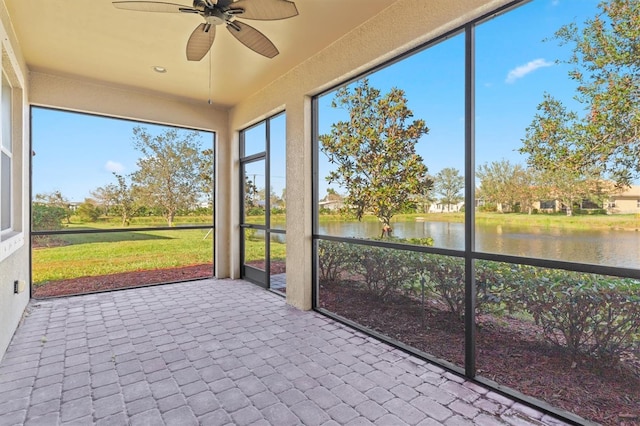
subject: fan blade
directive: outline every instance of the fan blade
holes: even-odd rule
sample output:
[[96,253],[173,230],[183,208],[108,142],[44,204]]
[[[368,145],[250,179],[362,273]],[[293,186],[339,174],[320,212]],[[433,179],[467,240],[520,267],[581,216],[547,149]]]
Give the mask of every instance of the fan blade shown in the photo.
[[233,21],[228,24],[227,28],[231,34],[243,44],[257,53],[269,58],[275,57],[279,52],[273,43],[264,35],[256,29],[240,21]]
[[[228,10],[233,14],[245,19],[260,20],[277,20],[289,18],[298,15],[298,10],[293,2],[286,0],[239,0],[234,2],[230,5]],[[233,13],[234,10],[243,10],[243,13]]]
[[189,61],[200,61],[207,53],[210,49],[215,37],[215,26],[208,24],[202,23],[193,31],[188,41],[186,49],[186,56]]
[[146,1],[115,1],[111,3],[117,8],[129,10],[151,12],[177,13],[182,12],[199,12],[192,8],[180,4]]

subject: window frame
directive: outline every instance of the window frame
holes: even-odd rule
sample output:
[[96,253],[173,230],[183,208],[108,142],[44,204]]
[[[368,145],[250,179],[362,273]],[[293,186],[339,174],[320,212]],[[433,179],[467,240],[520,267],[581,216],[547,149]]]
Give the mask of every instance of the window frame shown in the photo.
[[[0,77],[2,81],[0,88],[0,96],[1,102],[0,113],[2,117],[0,127],[1,131],[0,138],[0,183],[1,181],[0,190],[1,205],[0,212],[0,236],[10,233],[13,229],[14,220],[13,201],[13,184],[14,180],[13,173],[13,142],[12,138],[6,143],[5,138],[7,130],[4,127],[6,123],[10,124],[8,131],[11,132],[13,112],[11,103],[12,87],[8,80],[6,73],[2,69]],[[5,158],[8,158],[9,173],[5,175],[4,167],[6,167]],[[8,210],[8,226],[5,227],[5,214]],[[8,103],[9,111],[7,112],[5,107]],[[5,190],[10,194],[6,198]],[[8,209],[4,204],[8,202]],[[8,182],[3,181],[8,177]],[[8,90],[8,95],[4,92]],[[7,113],[8,117],[4,118]],[[9,98],[7,103],[7,96]]]
[[[475,209],[465,209],[465,239],[464,250],[420,246],[331,235],[319,231],[319,130],[320,98],[333,91],[346,86],[379,70],[411,56],[422,49],[426,49],[463,31],[465,35],[466,108],[464,120],[465,130],[465,188],[475,188],[476,136],[476,59],[476,27],[496,16],[510,11],[528,2],[525,0],[514,0],[412,49],[326,89],[312,97],[312,125],[311,136],[313,169],[311,175],[313,188],[312,209],[312,277],[312,308],[316,311],[418,357],[426,360],[468,379],[571,423],[581,423],[583,419],[570,412],[552,406],[536,397],[528,396],[485,377],[476,368],[477,355],[475,333],[476,329],[475,316],[476,307],[475,262],[479,260],[535,267],[579,272],[590,274],[606,275],[622,278],[640,279],[640,269],[635,268],[601,265],[537,257],[485,252],[476,249],[475,236],[476,225]],[[452,364],[428,353],[422,352],[400,341],[324,308],[320,305],[319,264],[319,246],[320,242],[333,242],[366,247],[374,247],[461,258],[465,260],[465,334],[464,367]],[[465,206],[478,205],[475,192],[468,189],[465,193]],[[611,208],[616,208],[615,199],[605,204]],[[554,201],[554,210],[560,207]],[[640,198],[637,202],[640,209]]]
[[[240,247],[239,265],[241,277],[255,284],[274,292],[281,296],[285,296],[271,287],[271,242],[272,234],[286,236],[286,229],[274,228],[271,222],[272,207],[270,194],[272,171],[271,162],[272,122],[282,117],[286,120],[286,110],[281,110],[245,128],[239,130],[239,201]],[[264,160],[265,210],[265,216],[264,223],[256,224],[247,222],[245,199],[245,166]],[[264,254],[265,260],[265,271],[261,270],[245,263],[245,235],[246,230],[258,230],[264,232],[265,246]],[[257,130],[264,131],[264,151],[247,150],[246,135],[250,132]],[[285,159],[285,174],[286,172],[286,157]]]
[[[9,203],[10,225],[5,229],[0,230],[0,261],[4,260],[24,245],[24,231],[25,213],[23,204],[24,200],[25,186],[24,174],[26,157],[26,146],[23,139],[23,76],[11,49],[7,48],[6,41],[2,43],[2,54],[0,70],[3,80],[3,90],[5,85],[11,89],[8,100],[10,107],[10,123],[9,136],[11,140],[8,148],[0,139],[0,152],[9,158],[10,163],[9,186]],[[0,138],[5,138],[5,133],[0,122]],[[5,202],[3,191],[0,187],[0,199]],[[4,105],[0,105],[2,109],[0,113],[4,114]],[[0,165],[0,174],[3,173],[1,163]],[[0,208],[0,215],[4,214]]]

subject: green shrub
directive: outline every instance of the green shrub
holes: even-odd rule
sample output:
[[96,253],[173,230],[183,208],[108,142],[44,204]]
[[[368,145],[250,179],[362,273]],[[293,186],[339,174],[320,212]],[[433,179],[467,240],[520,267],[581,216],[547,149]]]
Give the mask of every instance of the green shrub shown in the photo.
[[429,237],[426,237],[422,238],[412,238],[404,239],[392,238],[392,240],[395,240],[399,242],[404,242],[408,244],[424,246],[433,246],[434,242],[433,238]]
[[511,284],[512,271],[509,264],[478,260],[475,263],[476,295],[476,311],[480,313],[490,313],[496,315],[500,315],[520,308],[515,288]]
[[100,212],[94,203],[88,201],[84,201],[78,208],[76,212],[77,216],[79,217],[82,222],[96,222],[100,216]]
[[465,266],[464,259],[454,257],[437,255],[425,254],[421,260],[421,270],[426,277],[426,287],[428,292],[440,297],[452,313],[456,314],[459,318],[463,318],[465,309]]
[[368,290],[377,297],[384,298],[391,292],[398,291],[415,281],[419,270],[419,253],[409,251],[369,246],[359,246],[358,252],[352,255],[354,270],[363,276],[364,282]]
[[[505,312],[527,314],[541,327],[543,337],[552,344],[565,348],[573,355],[581,353],[611,361],[617,360],[622,353],[640,345],[640,281],[606,276],[512,264],[477,260],[475,264],[476,295],[476,312],[501,315]],[[320,280],[339,280],[342,270],[360,276],[368,291],[381,299],[400,291],[418,293],[421,289],[421,276],[424,280],[426,292],[442,300],[451,312],[462,319],[465,311],[465,262],[462,258],[355,244],[320,241],[318,245]]]
[[341,271],[352,262],[351,256],[353,251],[352,249],[353,245],[352,244],[328,241],[321,241],[318,242],[318,269],[320,281],[334,281],[338,280]]
[[606,209],[582,209],[576,208],[578,209],[573,209],[573,214],[578,215],[606,215],[608,214]]
[[262,207],[248,207],[245,211],[246,216],[261,216],[265,214],[265,209]]
[[[427,287],[430,293],[443,301],[452,313],[463,319],[465,310],[465,259],[447,256],[426,254],[422,257],[421,268],[427,279]],[[496,263],[481,261],[476,261],[475,265],[476,291],[476,313],[486,313],[501,314],[509,308],[511,296],[513,291],[507,283],[507,275],[505,275],[505,268]]]
[[478,211],[483,212],[497,212],[497,204],[495,203],[485,203],[485,204],[478,206]]
[[[342,271],[347,270],[353,274],[361,276],[364,284],[369,291],[377,297],[384,298],[392,292],[399,292],[412,284],[417,278],[420,265],[420,254],[409,251],[347,243],[340,243],[325,241],[319,241],[318,248],[318,269],[320,281],[333,281],[338,280]],[[424,245],[433,244],[432,239],[415,239],[410,243]],[[409,242],[392,236],[384,241],[403,242]]]
[[546,270],[529,267],[521,267],[519,277],[511,284],[519,288],[519,296],[525,305],[527,311],[531,313],[536,323],[542,327],[545,339],[555,345],[565,347],[573,354],[584,353],[601,358],[618,359],[621,353],[632,348],[640,334],[640,282],[629,279],[611,278],[597,275],[557,270]]
[[34,231],[43,231],[58,230],[63,228],[62,220],[66,218],[67,215],[64,209],[60,207],[53,206],[37,203],[33,203],[32,208],[32,226]]

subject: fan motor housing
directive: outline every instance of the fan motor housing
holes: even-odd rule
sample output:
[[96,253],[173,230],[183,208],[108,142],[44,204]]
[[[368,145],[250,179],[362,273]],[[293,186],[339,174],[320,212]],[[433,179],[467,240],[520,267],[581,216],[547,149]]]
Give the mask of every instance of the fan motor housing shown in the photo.
[[204,12],[204,17],[207,23],[213,25],[219,25],[224,24],[227,20],[223,12],[218,9],[206,9]]

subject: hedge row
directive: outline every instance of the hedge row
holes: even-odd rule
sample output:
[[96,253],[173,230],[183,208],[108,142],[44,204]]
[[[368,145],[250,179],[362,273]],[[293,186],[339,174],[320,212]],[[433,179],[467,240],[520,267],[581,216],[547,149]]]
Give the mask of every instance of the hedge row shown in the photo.
[[[476,313],[504,314],[524,314],[532,318],[541,328],[545,339],[554,344],[566,348],[573,354],[584,353],[603,358],[618,359],[621,353],[640,343],[640,281],[567,271],[533,267],[530,266],[475,260],[476,297]],[[357,278],[374,295],[384,298],[393,293],[418,294],[423,288],[429,297],[441,300],[453,314],[463,319],[465,303],[465,271],[464,260],[460,258],[355,244],[319,241],[319,273],[321,282]]]

